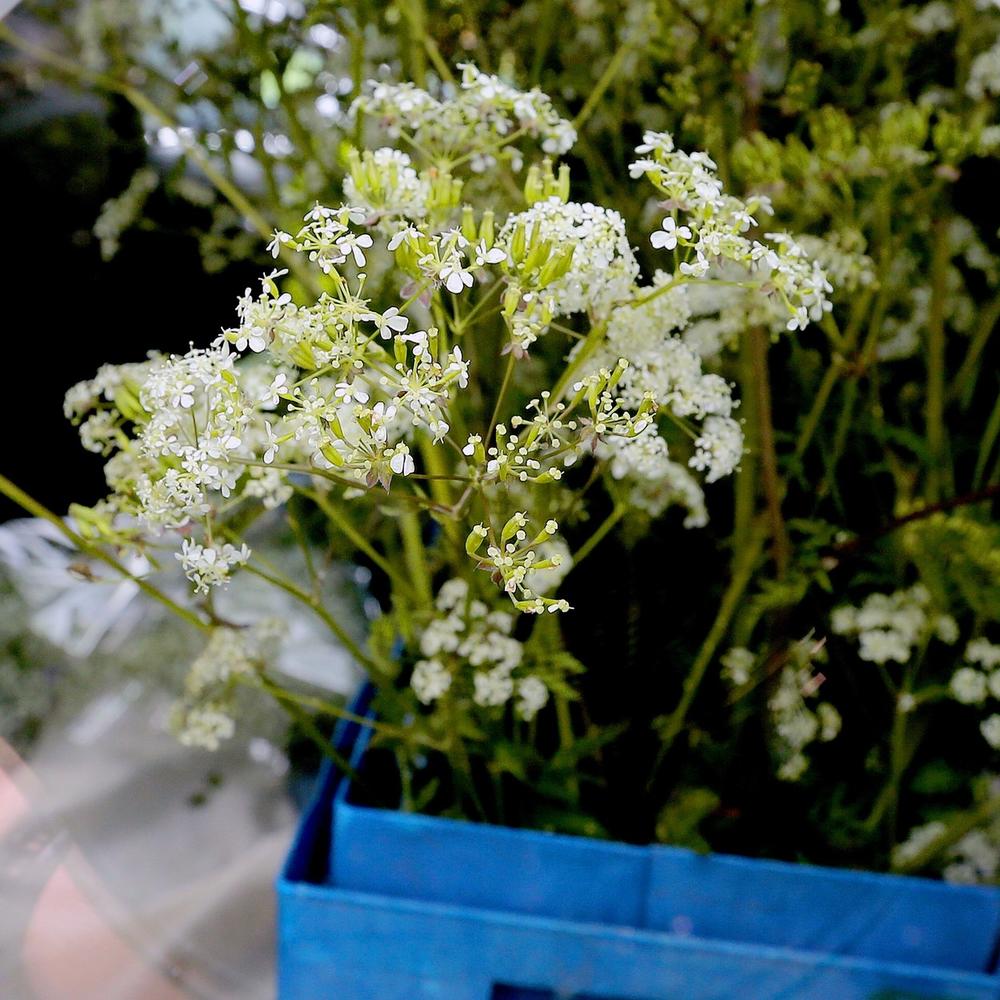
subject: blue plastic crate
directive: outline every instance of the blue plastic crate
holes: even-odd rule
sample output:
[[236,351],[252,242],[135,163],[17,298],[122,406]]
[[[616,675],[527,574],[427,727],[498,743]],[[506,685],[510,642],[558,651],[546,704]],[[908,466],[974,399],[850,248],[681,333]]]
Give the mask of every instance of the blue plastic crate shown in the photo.
[[[370,809],[351,802],[350,783],[328,770],[307,813],[279,883],[279,988],[283,1000],[547,1000],[552,997],[579,1000],[721,1000],[769,998],[812,1000],[902,1000],[906,998],[1000,999],[1000,977],[994,974],[994,953],[1000,932],[1000,894],[995,890],[690,852],[666,847],[638,847]],[[368,735],[349,725],[338,732],[339,742],[360,762]]]

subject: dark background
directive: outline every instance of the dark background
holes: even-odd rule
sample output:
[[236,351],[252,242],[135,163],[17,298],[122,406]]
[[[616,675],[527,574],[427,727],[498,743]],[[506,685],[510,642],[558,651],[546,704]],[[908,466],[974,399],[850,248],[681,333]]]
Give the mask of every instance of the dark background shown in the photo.
[[[101,363],[140,360],[148,350],[184,351],[190,342],[204,343],[223,326],[232,325],[236,296],[251,279],[246,267],[206,275],[194,233],[199,210],[153,193],[145,213],[160,221],[124,232],[117,257],[106,263],[91,229],[105,200],[120,194],[147,157],[139,119],[124,100],[84,94],[49,82],[31,90],[9,62],[10,52],[0,46],[0,207],[8,232],[4,252],[3,337],[6,365],[8,431],[0,456],[0,471],[59,514],[73,501],[92,503],[104,494],[101,457],[82,450],[75,429],[62,416],[63,393],[75,382],[92,376]],[[0,497],[0,520],[19,515],[19,508]]]

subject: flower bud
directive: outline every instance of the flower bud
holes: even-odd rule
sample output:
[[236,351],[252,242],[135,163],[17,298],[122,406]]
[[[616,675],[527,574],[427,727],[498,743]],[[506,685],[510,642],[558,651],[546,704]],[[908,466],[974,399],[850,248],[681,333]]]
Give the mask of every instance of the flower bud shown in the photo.
[[461,230],[464,237],[471,243],[475,243],[477,239],[477,232],[472,206],[467,204],[463,207],[461,221]]
[[479,232],[479,237],[485,244],[487,248],[492,248],[495,242],[495,233],[494,214],[492,210],[485,210],[480,223]]

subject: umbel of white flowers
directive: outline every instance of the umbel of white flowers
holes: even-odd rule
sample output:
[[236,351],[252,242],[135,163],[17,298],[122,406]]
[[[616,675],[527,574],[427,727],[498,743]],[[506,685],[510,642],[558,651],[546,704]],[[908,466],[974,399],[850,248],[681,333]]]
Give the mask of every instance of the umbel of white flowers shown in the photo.
[[[312,471],[339,502],[357,502],[415,474],[429,448],[445,454],[472,494],[516,486],[525,499],[495,522],[466,523],[467,553],[522,612],[565,611],[569,605],[532,584],[559,562],[543,552],[559,528],[546,514],[534,521],[533,491],[563,489],[565,470],[583,461],[605,465],[630,504],[654,516],[674,502],[687,507],[689,527],[706,523],[699,472],[709,484],[733,472],[743,454],[743,437],[730,384],[704,368],[703,342],[683,336],[706,312],[698,290],[718,283],[738,292],[774,330],[801,328],[830,308],[826,275],[787,234],[751,235],[767,199],[740,200],[724,192],[709,156],[675,150],[669,134],[647,133],[629,172],[658,191],[664,219],[649,241],[665,257],[664,267],[644,286],[621,217],[611,208],[568,201],[568,175],[546,162],[527,171],[527,208],[498,221],[493,205],[460,205],[464,172],[523,167],[522,143],[538,142],[544,152],[564,153],[576,136],[540,91],[522,92],[467,65],[456,93],[442,100],[408,84],[374,84],[356,106],[409,148],[353,152],[345,192],[350,204],[312,207],[298,233],[275,232],[270,253],[297,256],[323,278],[324,292],[301,299],[280,285],[287,271],[272,270],[237,302],[238,326],[182,356],[153,355],[143,363],[106,367],[68,393],[66,407],[88,448],[106,455],[110,497],[90,513],[92,528],[110,531],[116,514],[134,515],[145,530],[182,529],[184,536],[178,558],[199,592],[219,585],[252,555],[246,545],[222,531],[228,511],[241,502],[280,506],[293,491],[292,475]],[[561,373],[521,412],[491,422],[471,404],[470,358],[489,373],[530,353],[533,345],[575,314],[585,317],[590,330],[568,353]],[[501,355],[491,357],[477,340],[476,325],[450,324],[447,300],[469,296],[485,320],[491,310],[507,336]],[[659,428],[664,415],[688,429],[692,448],[677,461]],[[464,444],[451,437],[456,424],[471,430]],[[377,260],[382,278],[369,282],[367,272]],[[434,690],[434,669],[427,665],[425,690]],[[460,523],[469,504],[447,512]],[[442,301],[429,325],[428,303]]]

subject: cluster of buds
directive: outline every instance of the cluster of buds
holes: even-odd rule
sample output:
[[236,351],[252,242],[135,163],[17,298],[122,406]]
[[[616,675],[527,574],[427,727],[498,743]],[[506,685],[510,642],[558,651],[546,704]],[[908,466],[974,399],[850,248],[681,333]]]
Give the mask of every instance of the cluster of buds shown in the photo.
[[558,169],[558,173],[554,172],[552,162],[549,158],[544,158],[541,165],[535,164],[529,167],[524,186],[524,196],[529,205],[554,198],[564,203],[569,200],[570,186],[570,172],[567,164],[561,164]]
[[[549,519],[543,528],[529,542],[527,532],[528,518],[524,512],[516,512],[506,523],[497,539],[493,530],[481,524],[475,525],[465,541],[467,554],[478,561],[478,568],[490,572],[493,582],[509,595],[514,606],[521,612],[532,614],[563,612],[570,610],[570,605],[563,599],[548,598],[535,593],[531,586],[532,572],[557,568],[562,562],[562,556],[557,553],[547,558],[539,558],[536,548],[554,537],[559,528],[557,522]],[[492,540],[487,546],[485,557],[480,552],[488,537]]]
[[651,392],[645,392],[635,413],[629,412],[625,407],[625,403],[614,391],[630,364],[626,359],[620,359],[613,370],[604,368],[576,382],[573,386],[574,395],[565,409],[569,414],[585,403],[589,415],[579,419],[580,435],[580,444],[596,451],[598,444],[607,437],[635,438],[648,428],[656,417],[657,403]]
[[542,453],[542,442],[536,439],[524,440],[517,433],[510,433],[506,425],[500,424],[495,429],[495,444],[487,448],[478,434],[470,436],[463,452],[481,472],[481,482],[503,482],[516,481],[524,483],[546,484],[558,481],[562,475],[562,471],[556,467],[543,468],[543,461],[547,456]]

